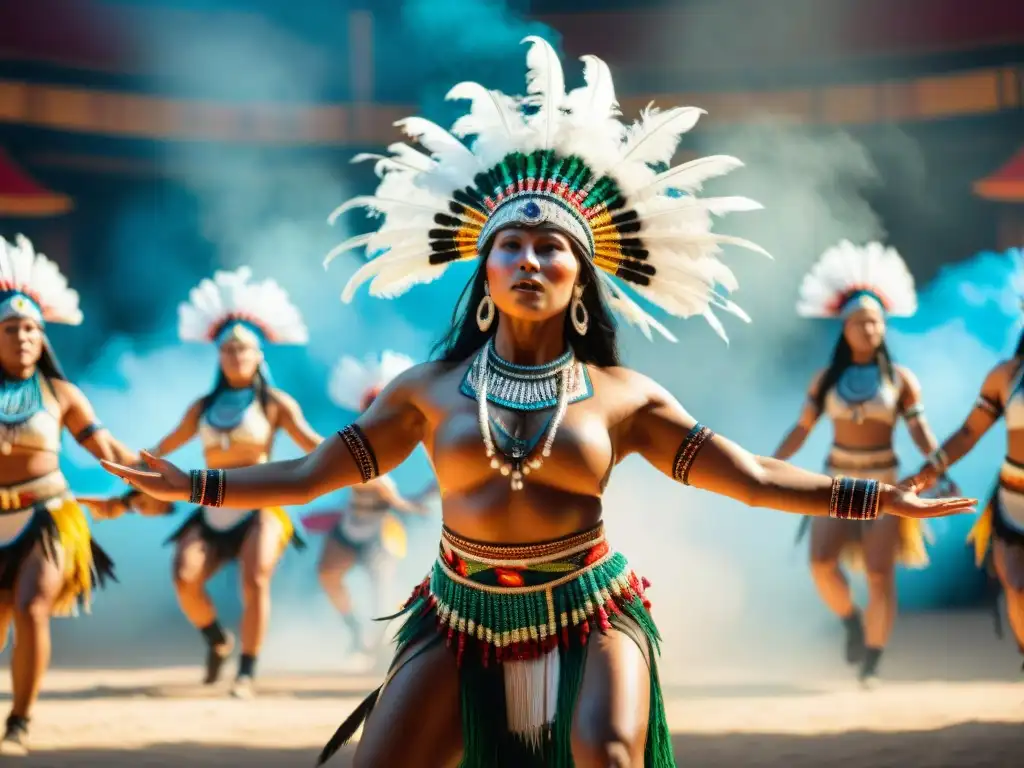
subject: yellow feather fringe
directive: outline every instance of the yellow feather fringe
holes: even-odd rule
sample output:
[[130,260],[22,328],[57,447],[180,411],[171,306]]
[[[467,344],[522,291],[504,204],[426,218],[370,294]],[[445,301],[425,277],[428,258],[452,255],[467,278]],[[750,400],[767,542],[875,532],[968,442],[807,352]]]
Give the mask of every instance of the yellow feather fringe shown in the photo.
[[87,517],[83,510],[73,498],[68,497],[58,506],[51,507],[49,511],[57,530],[59,539],[58,543],[64,559],[64,584],[53,606],[53,615],[62,617],[78,615],[79,600],[87,613],[91,604],[93,581],[93,558],[91,544],[92,540]]

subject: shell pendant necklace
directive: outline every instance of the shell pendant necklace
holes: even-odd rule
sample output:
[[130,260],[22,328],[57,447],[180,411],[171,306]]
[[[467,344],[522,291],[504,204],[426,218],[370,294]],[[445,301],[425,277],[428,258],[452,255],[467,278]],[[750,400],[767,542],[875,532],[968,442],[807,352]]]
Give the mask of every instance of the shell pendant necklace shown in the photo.
[[[512,491],[522,490],[524,476],[537,471],[542,467],[544,459],[549,458],[556,434],[564,418],[570,399],[571,379],[577,363],[571,355],[548,376],[556,379],[557,397],[555,411],[547,426],[543,441],[538,441],[540,449],[538,456],[537,445],[531,451],[525,450],[525,441],[514,441],[512,456],[502,453],[503,460],[499,457],[492,432],[487,393],[488,381],[492,373],[492,365],[490,361],[491,347],[490,341],[481,351],[476,360],[475,383],[479,427],[486,454],[492,468],[509,477]],[[509,376],[509,371],[505,370],[502,375]],[[524,372],[529,371],[528,367],[522,367]]]

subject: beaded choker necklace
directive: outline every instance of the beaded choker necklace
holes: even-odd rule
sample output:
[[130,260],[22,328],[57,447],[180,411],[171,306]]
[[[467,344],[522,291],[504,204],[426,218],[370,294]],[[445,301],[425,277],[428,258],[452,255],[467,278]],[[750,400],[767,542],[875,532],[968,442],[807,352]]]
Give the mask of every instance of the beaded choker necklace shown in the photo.
[[[483,348],[467,372],[460,389],[463,393],[476,399],[478,404],[478,419],[481,436],[491,467],[510,478],[512,490],[522,490],[524,476],[540,469],[544,459],[549,457],[555,437],[569,404],[593,396],[591,383],[585,366],[576,360],[571,350],[550,363],[539,366],[526,366],[514,364],[500,358],[494,350],[492,341]],[[501,422],[490,416],[488,401],[512,411],[531,412],[553,407],[555,411],[539,434],[530,440],[511,435]],[[511,454],[502,451],[499,459],[493,431],[499,432],[510,445]]]
[[475,363],[470,366],[459,388],[464,395],[476,399],[480,391],[481,371],[486,371],[484,386],[488,402],[509,410],[531,412],[555,407],[558,403],[558,383],[562,373],[568,371],[569,375],[568,405],[593,396],[591,381],[585,366],[576,360],[571,349],[551,362],[536,366],[519,365],[505,360],[497,354],[492,338],[481,352],[477,363],[486,352],[488,364],[482,368]]

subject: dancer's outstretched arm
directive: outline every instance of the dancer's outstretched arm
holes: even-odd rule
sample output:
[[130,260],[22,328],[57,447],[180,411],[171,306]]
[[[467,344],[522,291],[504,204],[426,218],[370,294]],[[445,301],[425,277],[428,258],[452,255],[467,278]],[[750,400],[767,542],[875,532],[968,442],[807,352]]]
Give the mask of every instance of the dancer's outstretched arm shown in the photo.
[[[631,372],[631,388],[641,396],[642,404],[623,431],[625,452],[637,452],[661,471],[681,482],[736,499],[748,505],[813,516],[829,516],[836,479],[825,475],[804,470],[779,460],[754,455],[736,444],[701,427],[667,391],[642,375]],[[924,500],[897,487],[881,484],[879,496],[879,511],[899,516],[927,518],[972,511],[977,503],[974,499]]]
[[1003,413],[1002,396],[1019,363],[1015,360],[1001,364],[990,371],[982,385],[979,395],[972,409],[961,426],[936,450],[929,456],[929,460],[916,474],[904,481],[905,486],[920,491],[932,486],[945,471],[973,449],[976,444],[998,420]]
[[[418,406],[418,394],[436,369],[431,363],[412,368],[394,379],[355,423],[327,439],[308,455],[300,458],[228,470],[224,474],[224,495],[220,502],[226,507],[253,508],[264,506],[305,504],[326,493],[372,479],[391,470],[402,462],[422,440],[426,422],[424,414]],[[185,501],[191,497],[191,476],[166,461],[143,451],[143,459],[148,465],[148,471],[141,471],[113,462],[103,462],[106,469],[145,493],[165,501]]]

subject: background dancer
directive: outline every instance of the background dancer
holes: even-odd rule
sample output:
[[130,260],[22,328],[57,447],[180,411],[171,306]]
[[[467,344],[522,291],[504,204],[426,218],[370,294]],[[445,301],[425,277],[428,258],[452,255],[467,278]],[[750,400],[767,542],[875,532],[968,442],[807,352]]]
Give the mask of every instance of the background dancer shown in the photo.
[[[382,633],[376,636],[355,617],[350,593],[344,578],[355,565],[364,566],[370,576],[372,616],[377,617],[385,614],[397,562],[407,555],[407,535],[404,525],[395,513],[423,515],[427,513],[426,498],[436,492],[436,484],[432,484],[412,500],[404,498],[390,476],[383,475],[366,484],[352,487],[347,506],[338,512],[323,512],[303,517],[303,524],[307,531],[326,534],[317,571],[321,585],[333,604],[342,615],[352,634],[353,649],[369,654],[376,649]],[[393,378],[414,365],[410,358],[389,350],[361,361],[347,355],[339,361],[333,373],[329,388],[330,397],[337,405],[358,413],[364,412]]]
[[[922,490],[931,487],[945,474],[946,470],[969,453],[1000,417],[1004,418],[1007,430],[1006,452],[995,488],[984,510],[969,535],[968,541],[973,543],[977,565],[994,572],[1004,594],[1008,619],[1020,652],[1024,657],[1024,332],[1022,332],[1013,356],[994,367],[986,376],[975,404],[960,428],[935,451],[921,470],[906,481],[905,486]],[[1024,286],[1024,269],[1017,277],[1017,286]]]
[[[916,445],[929,456],[938,444],[924,417],[918,381],[909,370],[894,363],[885,342],[886,318],[911,316],[918,308],[913,279],[898,252],[875,242],[861,248],[845,240],[825,252],[802,282],[797,312],[805,317],[842,319],[843,327],[828,367],[814,377],[798,421],[775,452],[775,458],[787,460],[801,448],[817,421],[824,415],[833,425],[833,442],[826,463],[827,473],[897,483],[898,461],[892,446],[896,421],[902,416]],[[864,526],[833,519],[809,520],[811,573],[819,593],[826,606],[842,619],[846,632],[845,659],[859,666],[858,678],[867,686],[876,682],[879,662],[896,619],[895,565],[919,568],[928,564],[922,525],[915,520],[884,516]],[[868,602],[863,617],[854,602],[841,563],[867,574]]]
[[[68,616],[90,607],[93,589],[113,577],[113,562],[92,538],[86,516],[74,498],[60,469],[61,432],[65,427],[94,457],[130,464],[138,461],[137,455],[119,442],[99,423],[88,399],[65,375],[44,331],[46,323],[81,324],[79,297],[53,262],[35,251],[29,240],[20,236],[12,243],[0,238],[0,650],[5,644],[13,621],[12,706],[0,747],[0,754],[27,755],[29,718],[51,658],[50,616]],[[95,517],[113,517],[102,510],[95,510]]]
[[679,135],[694,125],[700,110],[650,111],[628,132],[620,122],[609,71],[597,57],[586,57],[586,85],[566,95],[559,57],[544,40],[529,37],[527,103],[467,82],[450,95],[471,99],[472,109],[452,130],[476,136],[472,150],[438,126],[416,117],[399,123],[435,152],[432,157],[398,144],[376,195],[349,202],[385,213],[380,230],[362,241],[371,252],[387,251],[358,270],[344,295],[372,276],[371,292],[388,297],[439,275],[455,260],[476,260],[478,267],[439,361],[414,367],[394,380],[359,419],[303,459],[227,471],[183,471],[163,459],[147,456],[148,472],[107,462],[108,470],[165,501],[192,499],[211,487],[228,506],[296,501],[372,479],[395,468],[422,441],[429,453],[442,490],[444,531],[432,574],[413,592],[389,681],[354,712],[325,749],[324,760],[368,718],[354,758],[356,766],[409,765],[429,754],[433,764],[603,767],[615,763],[661,768],[675,766],[655,659],[659,640],[640,580],[603,537],[601,497],[613,466],[635,452],[671,478],[757,505],[822,516],[873,518],[881,511],[915,518],[968,511],[972,499],[926,500],[876,481],[826,477],[751,454],[696,422],[669,393],[643,375],[618,365],[613,308],[648,330],[660,327],[627,296],[615,277],[632,282],[649,299],[674,315],[705,315],[721,330],[711,304],[739,311],[712,288],[734,281],[717,257],[723,237],[709,233],[710,211],[747,209],[749,200],[704,200],[693,195],[702,181],[736,166],[731,158],[704,158],[659,173],[652,168],[671,162]]
[[[199,436],[207,466],[214,468],[243,467],[268,461],[275,436],[282,429],[306,452],[313,450],[323,439],[310,427],[296,401],[274,386],[263,354],[263,344],[305,344],[309,336],[299,312],[279,285],[271,280],[252,282],[248,267],[231,272],[218,272],[199,283],[179,310],[179,337],[185,342],[215,342],[221,359],[213,389],[190,406],[182,420],[151,452],[158,457],[169,454]],[[304,546],[288,513],[279,506],[222,507],[216,497],[200,504],[169,540],[176,544],[172,575],[179,604],[187,619],[200,631],[208,646],[204,684],[215,684],[236,642],[233,634],[222,627],[204,585],[225,564],[237,560],[240,567],[242,605],[241,656],[232,694],[242,699],[251,696],[257,658],[268,628],[271,606],[270,581],[277,564],[289,542],[299,549]],[[152,503],[136,491],[123,499],[143,512],[153,514]]]

